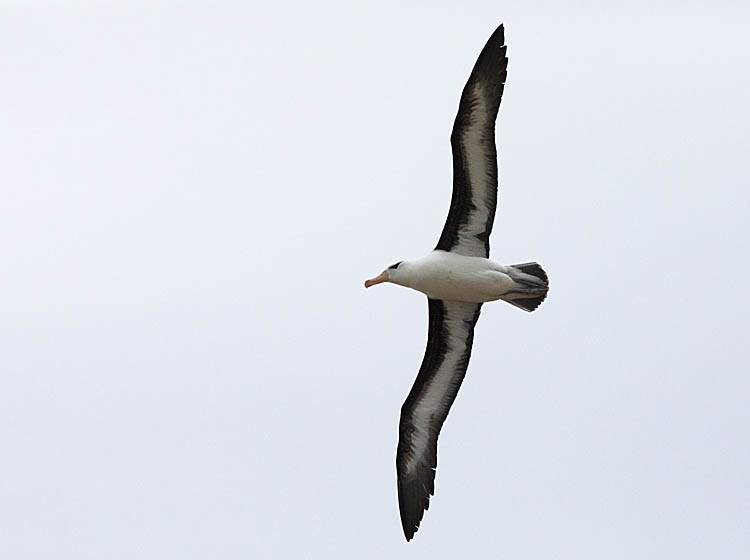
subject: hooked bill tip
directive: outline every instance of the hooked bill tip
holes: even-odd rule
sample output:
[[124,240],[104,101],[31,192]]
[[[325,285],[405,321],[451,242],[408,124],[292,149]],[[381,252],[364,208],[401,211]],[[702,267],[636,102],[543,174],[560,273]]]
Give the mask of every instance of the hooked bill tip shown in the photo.
[[381,283],[388,281],[387,271],[383,271],[382,273],[374,278],[366,280],[364,284],[365,288],[368,288],[372,286]]

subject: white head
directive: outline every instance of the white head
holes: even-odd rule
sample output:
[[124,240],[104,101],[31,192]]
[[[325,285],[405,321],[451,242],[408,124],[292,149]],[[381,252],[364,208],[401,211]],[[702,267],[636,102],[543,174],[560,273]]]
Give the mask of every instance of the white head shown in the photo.
[[399,261],[389,267],[374,278],[366,280],[364,286],[368,288],[377,284],[385,282],[389,282],[405,286],[407,285],[409,273],[408,268],[408,262],[404,261]]

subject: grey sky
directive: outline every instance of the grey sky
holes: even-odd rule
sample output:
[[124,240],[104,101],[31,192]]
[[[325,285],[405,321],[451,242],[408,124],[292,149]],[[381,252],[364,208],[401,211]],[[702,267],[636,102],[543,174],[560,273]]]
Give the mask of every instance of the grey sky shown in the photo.
[[[491,558],[525,559],[747,558],[750,553],[750,382],[747,371],[750,146],[748,8],[741,2],[542,3],[520,2],[375,4],[327,3],[34,3],[0,1],[0,518],[0,557],[17,559],[252,558]],[[426,302],[418,293],[387,285],[365,291],[361,282],[394,261],[421,255],[435,245],[447,213],[451,185],[450,132],[461,89],[482,45],[499,23],[505,22],[510,71],[499,119],[500,195],[491,256],[503,264],[537,259],[550,274],[550,298],[531,315],[500,302],[483,307],[468,375],[441,435],[435,498],[413,543],[405,544],[398,519],[394,460],[399,410],[420,365],[426,336]]]

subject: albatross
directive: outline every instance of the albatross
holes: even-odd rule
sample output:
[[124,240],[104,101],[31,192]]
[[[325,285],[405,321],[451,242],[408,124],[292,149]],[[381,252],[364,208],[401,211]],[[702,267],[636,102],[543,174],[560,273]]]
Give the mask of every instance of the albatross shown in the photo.
[[480,54],[463,90],[451,136],[453,163],[453,190],[448,216],[435,249],[422,258],[397,262],[364,283],[366,288],[388,282],[417,290],[427,296],[429,319],[426,351],[414,384],[401,409],[396,463],[399,510],[405,538],[410,541],[418,529],[434,490],[438,435],[466,373],[472,347],[475,326],[483,303],[502,300],[528,312],[534,311],[546,298],[549,278],[540,265],[534,262],[505,266],[489,260],[489,240],[496,209],[498,177],[495,138],[495,124],[507,74],[507,59],[503,24],[491,36]]

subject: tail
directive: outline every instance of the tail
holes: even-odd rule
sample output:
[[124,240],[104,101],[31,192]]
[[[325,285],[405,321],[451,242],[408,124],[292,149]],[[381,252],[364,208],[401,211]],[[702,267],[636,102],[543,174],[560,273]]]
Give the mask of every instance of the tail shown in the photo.
[[504,295],[502,299],[515,306],[529,312],[534,311],[546,298],[549,287],[548,277],[546,273],[539,264],[535,262],[510,265],[508,275],[516,282],[516,287],[512,290]]

